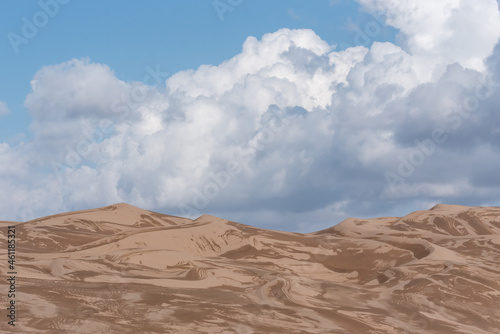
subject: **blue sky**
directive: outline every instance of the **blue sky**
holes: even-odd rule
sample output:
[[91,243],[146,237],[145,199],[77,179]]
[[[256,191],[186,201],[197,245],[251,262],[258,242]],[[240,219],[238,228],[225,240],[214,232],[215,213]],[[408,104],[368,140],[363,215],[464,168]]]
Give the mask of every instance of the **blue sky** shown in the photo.
[[[497,0],[392,1],[388,0],[274,1],[227,0],[205,1],[93,1],[44,0],[26,2],[2,1],[0,19],[0,130],[0,211],[6,220],[25,220],[60,212],[98,207],[121,202],[164,213],[194,217],[207,213],[261,227],[307,232],[331,226],[346,218],[401,215],[441,203],[472,205],[496,205],[500,192],[499,166],[500,120],[498,116],[500,65],[500,14]],[[157,82],[150,75],[160,71]]]

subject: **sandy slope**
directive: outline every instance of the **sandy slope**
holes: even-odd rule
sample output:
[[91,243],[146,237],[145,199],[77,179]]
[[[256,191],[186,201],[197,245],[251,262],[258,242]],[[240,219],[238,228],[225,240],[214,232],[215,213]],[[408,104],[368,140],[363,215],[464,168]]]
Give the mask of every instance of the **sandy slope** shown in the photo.
[[[458,333],[483,334],[500,333],[500,208],[487,208],[439,205],[427,211],[418,211],[401,218],[348,219],[330,229],[308,234],[290,233],[264,230],[207,215],[194,220],[158,214],[125,204],[119,204],[99,209],[66,213],[17,224],[18,266],[17,327],[11,328],[4,319],[0,323],[0,332],[39,333],[293,333]],[[7,305],[6,288],[6,226],[13,223],[2,222],[0,235],[1,305]]]

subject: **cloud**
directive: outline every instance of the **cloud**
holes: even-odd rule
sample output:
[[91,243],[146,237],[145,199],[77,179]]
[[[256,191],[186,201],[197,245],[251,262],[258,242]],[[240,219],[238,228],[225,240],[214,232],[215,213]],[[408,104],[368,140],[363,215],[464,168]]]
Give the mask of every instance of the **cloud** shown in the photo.
[[[118,80],[108,66],[85,59],[42,68],[35,76],[25,104],[33,117],[34,140],[14,147],[1,143],[0,170],[0,184],[12,194],[1,199],[0,210],[13,213],[11,219],[104,205],[121,201],[172,214],[193,215],[210,213],[261,226],[304,231],[333,225],[343,217],[383,215],[423,208],[431,203],[448,202],[474,205],[489,203],[500,194],[500,181],[496,175],[500,162],[497,158],[500,129],[496,110],[500,97],[498,83],[498,47],[492,56],[497,37],[498,9],[485,0],[476,3],[447,1],[439,4],[424,2],[418,6],[403,2],[360,0],[370,10],[385,10],[388,23],[401,30],[403,45],[374,42],[369,48],[360,46],[337,51],[312,31],[282,29],[261,38],[247,37],[239,54],[216,66],[202,65],[198,69],[178,72],[166,80],[164,88]],[[471,50],[450,52],[448,48],[470,40],[470,34],[463,35],[455,23],[462,19],[480,24],[471,28],[477,39]],[[426,14],[436,34],[429,37],[424,23]],[[485,13],[484,21],[476,18]]]
[[46,66],[39,70],[31,82],[31,91],[26,100],[25,105],[30,111],[35,121],[51,119],[71,119],[75,118],[108,116],[113,98],[122,93],[125,83],[118,80],[108,66],[100,64],[91,63],[89,59],[77,60],[75,59],[58,65]]
[[[500,36],[500,15],[498,11],[498,3],[494,0],[450,0],[438,1],[426,0],[417,2],[408,0],[401,1],[391,0],[356,0],[372,12],[378,12],[385,16],[387,24],[399,29],[407,50],[419,60],[422,73],[428,78],[432,71],[438,71],[439,76],[444,66],[456,62],[466,67],[478,70],[485,70],[484,60],[490,55]],[[424,66],[430,66],[430,71],[425,71]]]
[[0,101],[0,116],[6,115],[11,112],[10,111],[7,104],[4,102]]

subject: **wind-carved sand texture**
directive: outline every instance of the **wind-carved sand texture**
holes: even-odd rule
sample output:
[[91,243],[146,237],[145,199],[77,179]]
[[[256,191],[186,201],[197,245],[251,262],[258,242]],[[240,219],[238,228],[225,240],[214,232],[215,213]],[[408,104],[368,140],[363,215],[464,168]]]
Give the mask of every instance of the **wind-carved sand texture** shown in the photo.
[[118,204],[99,209],[67,213],[17,224],[17,316],[15,328],[7,325],[6,260],[6,226],[13,223],[3,223],[0,251],[1,289],[0,302],[4,310],[0,326],[0,332],[37,333],[320,333],[452,333],[485,334],[500,333],[500,208],[491,208],[439,205],[427,211],[418,211],[401,218],[348,219],[329,229],[309,234],[279,232],[256,228],[207,215],[192,220],[155,213],[124,204]]

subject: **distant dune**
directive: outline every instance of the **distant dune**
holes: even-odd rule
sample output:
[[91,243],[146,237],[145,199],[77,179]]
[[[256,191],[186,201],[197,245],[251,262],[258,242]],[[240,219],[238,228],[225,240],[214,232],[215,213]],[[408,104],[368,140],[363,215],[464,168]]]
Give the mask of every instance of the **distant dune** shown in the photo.
[[[0,333],[233,333],[240,334],[263,333],[372,333],[448,333],[485,334],[500,333],[500,208],[438,205],[427,211],[418,211],[401,218],[348,219],[326,230],[305,234],[265,230],[207,215],[194,220],[160,214],[121,203],[99,209],[66,213],[21,223],[1,222],[0,244],[0,304],[3,311],[0,323]],[[16,327],[7,324],[7,226],[16,224],[17,255],[16,264]]]

